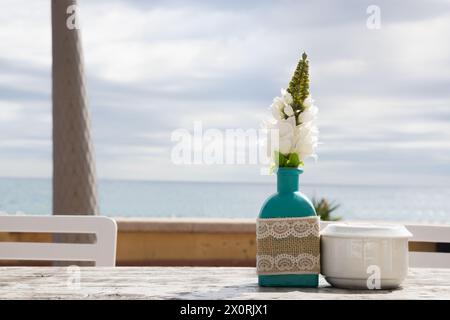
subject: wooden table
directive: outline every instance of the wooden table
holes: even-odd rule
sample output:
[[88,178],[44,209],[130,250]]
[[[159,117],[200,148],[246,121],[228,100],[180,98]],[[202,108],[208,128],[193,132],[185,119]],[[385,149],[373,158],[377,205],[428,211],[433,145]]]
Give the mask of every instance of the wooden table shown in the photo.
[[333,288],[321,277],[319,288],[263,288],[258,286],[254,268],[182,267],[131,267],[101,268],[85,267],[80,269],[80,280],[77,285],[77,270],[60,267],[0,267],[0,299],[334,299],[450,299],[450,269],[410,269],[410,273],[400,289],[395,290],[365,291],[346,290]]

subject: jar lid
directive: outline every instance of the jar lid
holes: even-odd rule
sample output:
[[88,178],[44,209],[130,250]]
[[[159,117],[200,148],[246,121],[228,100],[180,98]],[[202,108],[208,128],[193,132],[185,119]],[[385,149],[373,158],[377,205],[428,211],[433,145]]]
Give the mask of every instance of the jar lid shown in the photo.
[[409,238],[413,235],[402,225],[386,225],[364,224],[346,224],[340,223],[338,224],[330,224],[323,229],[321,233],[322,236],[338,237],[345,238]]

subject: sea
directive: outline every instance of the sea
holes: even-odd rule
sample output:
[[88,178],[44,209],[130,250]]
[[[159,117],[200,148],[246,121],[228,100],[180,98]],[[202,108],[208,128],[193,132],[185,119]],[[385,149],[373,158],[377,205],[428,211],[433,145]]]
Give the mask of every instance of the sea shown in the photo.
[[[276,184],[254,183],[171,182],[155,181],[127,181],[101,180],[98,185],[101,215],[115,217],[174,217],[229,218],[256,218],[265,199],[276,191]],[[411,223],[450,224],[450,188],[442,187],[359,186],[351,185],[302,185],[300,190],[310,198],[326,198],[329,202],[340,206],[332,215],[340,217],[344,220],[407,222]],[[50,179],[6,178],[0,178],[0,214],[20,214],[43,215],[51,214],[52,192]]]

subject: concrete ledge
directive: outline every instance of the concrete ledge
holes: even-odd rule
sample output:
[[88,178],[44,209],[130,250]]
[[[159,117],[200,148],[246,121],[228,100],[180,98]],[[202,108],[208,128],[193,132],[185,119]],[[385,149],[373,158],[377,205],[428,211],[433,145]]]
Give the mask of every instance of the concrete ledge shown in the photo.
[[159,266],[255,266],[256,248],[256,219],[228,219],[206,218],[116,218],[118,229],[117,264],[123,266],[143,266],[148,265]]

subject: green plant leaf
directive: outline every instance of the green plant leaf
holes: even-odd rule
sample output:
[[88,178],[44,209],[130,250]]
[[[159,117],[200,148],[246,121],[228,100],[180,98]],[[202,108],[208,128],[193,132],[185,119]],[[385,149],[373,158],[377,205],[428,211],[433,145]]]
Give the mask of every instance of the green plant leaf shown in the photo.
[[330,203],[329,201],[324,198],[318,199],[314,197],[312,200],[313,205],[315,209],[316,213],[320,217],[322,221],[338,221],[342,219],[342,217],[336,216],[332,216],[331,213],[336,210],[339,206],[339,205],[334,203]]
[[284,155],[280,153],[279,154],[279,167],[285,167],[287,163],[287,157]]
[[287,156],[284,155],[278,151],[275,151],[275,157],[274,155],[275,163],[278,167],[285,167],[288,160]]
[[297,168],[300,164],[300,162],[299,157],[297,153],[291,153],[289,156],[287,163],[288,168],[289,167],[293,167]]

